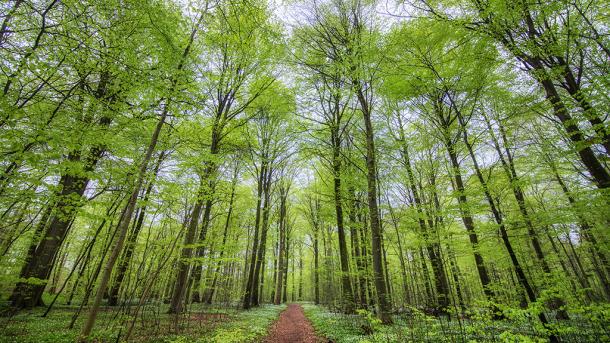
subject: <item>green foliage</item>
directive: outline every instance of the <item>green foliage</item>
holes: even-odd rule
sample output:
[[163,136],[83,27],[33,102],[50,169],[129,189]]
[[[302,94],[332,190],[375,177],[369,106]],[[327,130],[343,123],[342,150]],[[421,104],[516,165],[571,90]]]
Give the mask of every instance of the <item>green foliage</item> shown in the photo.
[[[453,342],[457,341],[470,342],[532,342],[539,343],[547,341],[545,332],[538,332],[539,328],[534,328],[536,311],[529,309],[523,310],[512,308],[503,308],[502,312],[507,318],[502,320],[493,319],[490,310],[472,310],[467,313],[468,319],[461,320],[432,317],[412,307],[406,309],[407,313],[393,316],[395,324],[387,326],[376,324],[377,320],[369,311],[359,310],[358,316],[333,313],[322,307],[309,304],[303,304],[306,316],[310,319],[317,333],[336,342],[368,342]],[[553,328],[569,342],[595,342],[597,337],[601,338],[606,336],[602,325],[608,324],[608,318],[604,319],[607,313],[607,305],[602,308],[587,307],[585,311],[596,312],[595,319],[582,316],[569,322],[555,324]],[[375,333],[371,332],[366,326],[370,323],[375,326]]]
[[[74,341],[78,334],[78,325],[82,322],[79,320],[76,327],[72,329],[66,329],[72,317],[73,311],[67,310],[60,310],[45,318],[39,318],[45,310],[37,310],[29,313],[22,313],[10,318],[1,318],[0,324],[3,328],[0,332],[0,342],[6,343],[13,342],[33,343],[38,342],[44,343],[63,342],[67,343]],[[121,330],[120,321],[116,321],[95,331],[92,336],[99,341],[104,342],[114,341],[117,335]],[[102,317],[108,319],[107,314],[102,314]]]
[[324,309],[323,307],[310,304],[302,304],[306,316],[311,322],[317,334],[327,338],[336,342],[359,342],[359,340],[364,334],[359,324],[363,323],[362,317],[356,316],[347,316],[330,312]]
[[215,333],[211,335],[211,338],[204,338],[202,342],[212,342],[216,343],[229,342],[233,343],[242,342],[253,342],[265,336],[271,323],[276,320],[280,312],[285,309],[285,305],[273,306],[275,305],[265,305],[249,311],[243,311],[237,316],[236,321],[222,327]]
[[366,323],[363,327],[363,330],[368,333],[372,333],[376,332],[380,328],[382,323],[380,319],[377,318],[373,312],[363,309],[357,309],[356,312],[359,316],[363,317]]
[[[285,305],[276,306],[267,305],[247,311],[233,311],[217,310],[192,314],[205,316],[209,314],[212,318],[219,317],[218,321],[206,321],[204,325],[193,322],[184,327],[184,333],[177,335],[166,332],[155,332],[154,327],[136,327],[132,341],[175,342],[246,343],[259,341],[261,337],[265,336],[270,325],[285,308]],[[73,342],[79,333],[80,318],[74,329],[66,329],[75,310],[62,308],[51,313],[48,317],[40,318],[42,310],[19,314],[9,319],[5,318],[0,318],[3,330],[0,330],[0,342],[21,342],[25,343],[44,342]],[[125,333],[125,327],[121,324],[130,322],[134,318],[126,316],[115,318],[113,313],[101,313],[101,320],[106,321],[108,325],[100,325],[91,336],[92,340],[100,342],[113,342],[121,335]],[[162,315],[156,320],[161,320],[162,325],[171,325],[173,319],[171,315]]]

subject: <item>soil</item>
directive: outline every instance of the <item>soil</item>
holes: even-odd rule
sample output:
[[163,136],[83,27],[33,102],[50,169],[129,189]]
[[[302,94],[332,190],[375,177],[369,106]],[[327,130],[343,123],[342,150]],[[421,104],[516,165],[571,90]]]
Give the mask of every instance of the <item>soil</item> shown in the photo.
[[325,341],[317,337],[311,324],[304,314],[302,307],[297,304],[290,304],[280,315],[278,320],[274,324],[271,329],[269,334],[263,342],[268,343],[316,343],[323,342]]

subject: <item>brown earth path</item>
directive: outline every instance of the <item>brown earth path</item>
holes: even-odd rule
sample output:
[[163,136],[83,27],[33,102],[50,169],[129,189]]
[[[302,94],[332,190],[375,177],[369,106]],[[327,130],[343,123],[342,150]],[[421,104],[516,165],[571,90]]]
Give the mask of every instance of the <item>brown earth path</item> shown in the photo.
[[268,336],[264,340],[265,343],[314,343],[323,342],[315,334],[315,332],[311,324],[304,314],[302,307],[297,304],[289,304],[286,310],[281,313],[278,320],[273,325]]

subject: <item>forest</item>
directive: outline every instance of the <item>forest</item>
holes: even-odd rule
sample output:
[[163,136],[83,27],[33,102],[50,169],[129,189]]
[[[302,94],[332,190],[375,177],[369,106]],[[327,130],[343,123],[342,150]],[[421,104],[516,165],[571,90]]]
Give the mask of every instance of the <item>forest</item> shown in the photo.
[[0,9],[0,342],[608,342],[610,333],[610,2],[599,0],[1,0]]

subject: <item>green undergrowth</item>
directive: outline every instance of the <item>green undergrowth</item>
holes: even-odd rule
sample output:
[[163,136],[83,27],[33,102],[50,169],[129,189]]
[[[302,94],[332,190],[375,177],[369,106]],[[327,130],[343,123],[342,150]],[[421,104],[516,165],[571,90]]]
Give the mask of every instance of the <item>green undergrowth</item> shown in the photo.
[[[285,306],[266,305],[246,311],[241,310],[193,306],[189,309],[189,313],[182,316],[176,322],[176,317],[168,314],[166,305],[147,306],[138,316],[130,342],[157,342],[161,343],[202,342],[219,343],[256,342],[266,335],[268,329]],[[55,309],[45,319],[40,316],[45,312],[43,308],[20,312],[12,317],[0,317],[0,343],[18,342],[31,343],[51,343],[74,342],[82,326],[86,313],[82,313],[72,329],[67,328],[77,307],[60,307]],[[134,320],[133,316],[124,315],[115,310],[110,311],[102,308],[94,330],[91,336],[91,342],[120,342],[124,341],[126,323]]]
[[[450,320],[426,315],[412,308],[409,314],[393,315],[393,325],[382,325],[370,311],[358,310],[358,314],[353,315],[331,312],[327,308],[311,304],[302,304],[305,314],[312,323],[318,335],[337,343],[442,342],[462,342],[466,343],[477,342],[548,342],[547,336],[537,320],[533,319],[526,311],[513,310],[505,320],[494,320],[486,313],[469,313],[469,320]],[[610,323],[610,307],[604,306],[584,313],[575,313],[571,321],[551,322],[552,330],[561,337],[561,342],[595,342],[610,341],[610,332],[607,328]]]
[[261,307],[255,308],[248,311],[241,311],[236,314],[231,321],[221,324],[211,332],[203,337],[196,337],[181,336],[173,338],[170,342],[175,343],[199,342],[222,343],[256,342],[261,340],[267,333],[270,326],[278,317],[280,312],[287,307],[284,305],[262,305]]

